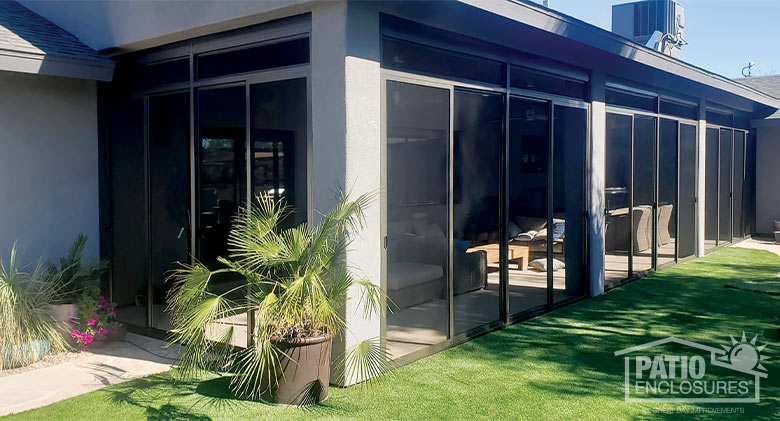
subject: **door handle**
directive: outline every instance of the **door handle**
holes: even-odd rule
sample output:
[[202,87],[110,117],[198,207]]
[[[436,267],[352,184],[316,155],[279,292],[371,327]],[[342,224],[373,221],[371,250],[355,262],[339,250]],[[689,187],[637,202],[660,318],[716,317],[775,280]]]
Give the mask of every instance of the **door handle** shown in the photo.
[[185,231],[185,228],[183,227],[182,226],[177,236],[177,239],[181,239],[181,238]]

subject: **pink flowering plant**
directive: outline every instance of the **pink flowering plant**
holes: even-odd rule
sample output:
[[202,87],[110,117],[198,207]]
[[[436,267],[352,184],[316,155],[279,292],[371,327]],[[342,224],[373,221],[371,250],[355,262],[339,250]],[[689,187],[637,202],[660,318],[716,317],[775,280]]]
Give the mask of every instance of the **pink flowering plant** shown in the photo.
[[114,334],[120,326],[120,323],[116,321],[115,308],[115,304],[109,302],[102,296],[93,298],[87,294],[84,294],[78,304],[78,311],[79,317],[74,317],[69,320],[71,327],[71,336],[81,348],[83,350],[87,350],[90,345],[97,341],[102,341],[106,340],[108,336]]

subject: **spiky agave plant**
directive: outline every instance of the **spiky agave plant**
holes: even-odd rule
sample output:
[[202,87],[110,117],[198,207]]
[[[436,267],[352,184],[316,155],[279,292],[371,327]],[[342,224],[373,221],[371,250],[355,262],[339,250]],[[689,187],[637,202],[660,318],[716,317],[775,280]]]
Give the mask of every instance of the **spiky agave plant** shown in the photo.
[[[364,228],[365,218],[364,211],[376,195],[364,194],[351,201],[343,191],[338,191],[335,207],[321,216],[318,223],[303,223],[293,228],[281,229],[279,224],[292,212],[287,206],[267,195],[257,196],[252,207],[238,211],[228,240],[230,257],[218,259],[225,267],[212,270],[201,263],[183,264],[169,276],[174,285],[169,300],[168,310],[174,327],[170,340],[184,345],[179,364],[185,374],[200,370],[233,371],[231,389],[239,396],[257,398],[278,379],[280,360],[288,357],[278,343],[297,339],[348,334],[349,330],[340,314],[351,288],[359,289],[360,308],[365,318],[380,314],[386,299],[380,288],[368,280],[355,277],[344,260],[344,254],[356,233]],[[376,339],[359,341],[346,351],[339,366],[358,380],[373,378],[387,372],[389,359]],[[219,322],[237,314],[254,313],[254,325],[250,327],[256,345],[242,349],[231,346],[232,327],[221,331],[216,328]],[[246,279],[246,285],[216,294],[210,287],[215,275],[234,272]],[[239,288],[246,288],[246,299],[231,299]]]
[[38,360],[41,349],[40,340],[48,340],[50,352],[61,352],[67,350],[67,344],[56,326],[54,319],[48,311],[48,306],[58,300],[60,293],[56,282],[51,282],[50,275],[39,261],[30,273],[18,265],[16,245],[11,248],[10,258],[7,265],[0,259],[0,368],[6,368],[33,363]]

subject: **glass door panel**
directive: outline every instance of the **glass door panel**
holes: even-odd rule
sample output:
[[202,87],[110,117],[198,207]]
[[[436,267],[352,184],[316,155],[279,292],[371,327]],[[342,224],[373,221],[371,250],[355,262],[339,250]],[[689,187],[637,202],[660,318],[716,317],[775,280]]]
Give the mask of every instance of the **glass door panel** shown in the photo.
[[450,130],[450,90],[391,81],[386,84],[387,190],[386,286],[388,295],[393,303],[387,315],[386,327],[388,350],[393,357],[398,357],[444,341],[449,337],[449,306],[447,282],[449,262],[449,199],[448,166]]
[[677,203],[678,183],[678,122],[673,120],[661,119],[659,123],[658,170],[658,184],[657,229],[658,265],[674,262],[676,258],[677,237],[677,217],[678,207]]
[[509,111],[509,149],[508,164],[509,170],[508,223],[507,230],[509,239],[508,252],[509,275],[507,288],[509,299],[509,313],[515,314],[546,305],[548,301],[548,281],[546,271],[536,269],[529,263],[539,258],[546,263],[548,234],[547,219],[547,192],[549,141],[549,103],[511,97]]
[[[218,256],[228,256],[227,238],[231,228],[231,221],[238,207],[244,204],[246,200],[245,152],[246,134],[246,114],[245,85],[232,87],[204,89],[198,90],[198,135],[197,139],[199,151],[198,168],[199,183],[198,224],[198,259],[207,266],[213,269],[223,266],[217,260]],[[234,289],[229,298],[236,300],[245,299],[244,290],[237,287],[243,284],[244,280],[232,274],[222,274],[212,279],[211,284],[212,292],[221,293]],[[241,346],[246,346],[246,314],[240,314],[224,320],[214,332],[215,336],[224,334],[223,329],[233,329],[233,344]]]
[[695,195],[696,181],[697,129],[695,125],[680,124],[679,167],[679,197],[678,254],[680,258],[694,255],[696,251],[696,230]]
[[718,232],[718,196],[719,140],[719,130],[714,128],[707,128],[706,133],[705,170],[705,250],[711,250],[717,246]]
[[606,160],[605,183],[606,216],[605,221],[605,284],[609,286],[629,276],[629,255],[631,248],[630,244],[632,236],[630,209],[631,195],[632,130],[633,124],[633,116],[608,113],[606,119]]
[[634,118],[633,178],[633,209],[632,214],[633,218],[632,225],[633,273],[650,270],[652,267],[654,223],[653,222],[655,189],[654,174],[655,162],[654,157],[656,134],[656,118],[637,115]]
[[110,140],[112,229],[112,252],[111,267],[112,299],[117,305],[116,311],[118,320],[125,323],[144,327],[148,326],[148,300],[147,211],[145,201],[147,185],[144,175],[146,171],[146,157],[144,129],[145,125],[145,108],[143,98],[114,105],[110,117],[111,136]]
[[744,211],[743,206],[744,176],[744,167],[745,133],[741,131],[734,131],[734,155],[733,166],[734,170],[733,183],[733,236],[736,240],[744,238],[745,234],[743,230],[743,215]]
[[499,202],[503,112],[503,99],[501,95],[456,90],[454,94],[454,129],[453,231],[454,241],[453,259],[454,329],[456,334],[499,320],[499,254],[500,240],[499,231],[500,213]]
[[720,142],[719,197],[719,231],[718,244],[730,243],[732,239],[731,225],[732,223],[731,206],[732,170],[732,130],[726,129],[720,129]]
[[552,272],[553,276],[554,300],[561,301],[580,296],[587,293],[585,273],[585,220],[584,216],[585,204],[585,167],[587,136],[587,110],[555,105],[553,115],[553,228],[552,232],[553,258]]
[[292,208],[294,213],[282,222],[284,228],[298,225],[307,219],[307,166],[308,110],[306,78],[295,79],[250,85],[251,119],[251,179],[253,196],[268,194],[283,200]]
[[151,293],[153,298],[152,327],[168,331],[172,328],[168,317],[164,312],[170,283],[165,282],[168,272],[176,267],[175,262],[189,262],[190,226],[190,216],[189,115],[189,92],[149,97],[149,188],[150,224]]

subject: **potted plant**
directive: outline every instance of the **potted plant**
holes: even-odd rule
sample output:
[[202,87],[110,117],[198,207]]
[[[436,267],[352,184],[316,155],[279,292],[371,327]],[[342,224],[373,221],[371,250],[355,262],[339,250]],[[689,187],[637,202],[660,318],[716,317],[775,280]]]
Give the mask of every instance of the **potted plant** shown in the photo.
[[11,249],[10,258],[6,266],[0,259],[0,369],[11,368],[30,364],[38,360],[48,352],[60,352],[66,350],[66,344],[59,332],[51,315],[47,310],[48,306],[59,298],[59,291],[56,284],[49,282],[44,266],[39,262],[31,272],[27,272],[17,264],[16,244]]
[[[281,229],[280,224],[290,213],[290,208],[266,195],[257,197],[252,207],[238,211],[228,240],[230,256],[218,258],[224,267],[211,269],[199,262],[181,265],[170,277],[174,285],[168,306],[173,326],[171,341],[184,345],[179,364],[185,372],[194,370],[232,371],[230,388],[236,395],[282,405],[306,405],[319,403],[327,398],[330,375],[330,357],[332,338],[349,332],[340,313],[347,299],[347,291],[354,288],[359,291],[360,307],[364,317],[379,314],[385,299],[379,287],[367,280],[353,276],[342,257],[356,231],[363,228],[364,210],[374,195],[363,195],[349,201],[344,193],[340,191],[334,208],[321,216],[319,223],[305,223],[293,228]],[[340,366],[360,381],[379,376],[388,369],[388,360],[377,340],[362,340],[346,350]],[[254,314],[254,324],[249,327],[254,344],[245,348],[232,347],[233,327],[224,332],[214,329],[217,323],[233,316],[248,313]],[[214,277],[225,273],[237,274],[246,279],[246,284],[218,294],[211,286]],[[237,291],[246,291],[245,298],[232,298]]]
[[90,297],[83,297],[78,304],[78,317],[69,318],[70,330],[70,336],[75,342],[78,347],[83,351],[89,348],[95,348],[111,341],[124,339],[126,332],[125,326],[116,321],[115,304],[111,303],[102,296],[98,296],[95,300]]
[[83,234],[79,234],[67,254],[59,259],[59,266],[52,263],[47,263],[48,277],[50,282],[56,285],[59,291],[58,298],[49,307],[49,311],[61,327],[66,339],[70,334],[70,327],[67,322],[79,316],[79,306],[82,301],[95,301],[100,294],[100,279],[108,263],[99,259],[84,261],[82,255],[87,243],[88,237]]

